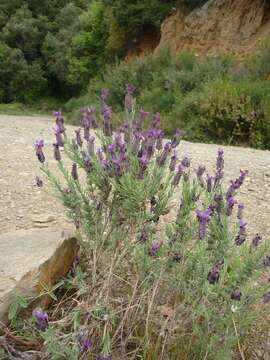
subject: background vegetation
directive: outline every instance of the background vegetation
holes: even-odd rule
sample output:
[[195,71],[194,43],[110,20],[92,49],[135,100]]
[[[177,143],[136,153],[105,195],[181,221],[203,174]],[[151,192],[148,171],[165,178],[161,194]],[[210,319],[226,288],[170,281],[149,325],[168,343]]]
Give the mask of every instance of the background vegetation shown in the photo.
[[269,101],[270,51],[269,40],[265,41],[257,52],[243,61],[238,61],[231,56],[200,58],[192,54],[183,54],[173,60],[166,51],[158,56],[150,56],[136,60],[128,64],[122,60],[129,49],[134,47],[141,36],[146,33],[159,36],[160,24],[180,4],[192,8],[203,5],[206,0],[170,0],[165,2],[157,0],[131,0],[127,7],[124,0],[44,0],[41,5],[35,0],[3,0],[0,5],[0,102],[8,105],[1,105],[1,111],[33,107],[44,110],[60,107],[69,113],[73,122],[78,122],[79,108],[97,100],[100,88],[107,87],[111,88],[110,103],[120,111],[126,82],[133,83],[136,87],[137,102],[144,104],[147,110],[158,111],[162,114],[163,127],[167,135],[171,135],[178,126],[185,129],[189,140],[197,141],[247,145],[265,149],[270,147]]

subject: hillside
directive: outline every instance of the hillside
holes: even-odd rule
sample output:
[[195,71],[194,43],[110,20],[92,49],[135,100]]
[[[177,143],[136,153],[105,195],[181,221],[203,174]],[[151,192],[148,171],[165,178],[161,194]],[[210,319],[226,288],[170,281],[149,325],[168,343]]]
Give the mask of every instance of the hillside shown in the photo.
[[191,13],[182,7],[178,8],[175,13],[166,19],[161,26],[161,39],[156,51],[164,47],[168,47],[173,54],[185,51],[195,52],[199,54],[209,54],[214,55],[223,54],[228,52],[241,56],[252,51],[258,46],[258,42],[270,33],[270,2],[263,0],[210,0],[201,7],[195,8]]

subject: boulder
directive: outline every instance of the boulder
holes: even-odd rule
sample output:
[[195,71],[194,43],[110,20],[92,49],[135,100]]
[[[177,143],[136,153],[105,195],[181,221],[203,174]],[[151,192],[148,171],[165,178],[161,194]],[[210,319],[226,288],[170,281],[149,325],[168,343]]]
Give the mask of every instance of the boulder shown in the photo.
[[44,308],[48,306],[51,300],[51,296],[41,296],[37,298],[44,290],[44,286],[50,289],[59,279],[67,274],[78,252],[79,246],[76,238],[71,231],[62,231],[57,228],[51,229],[42,229],[20,230],[0,235],[0,321],[8,323],[8,313],[10,305],[15,302],[18,296],[33,299],[32,306],[40,306]]

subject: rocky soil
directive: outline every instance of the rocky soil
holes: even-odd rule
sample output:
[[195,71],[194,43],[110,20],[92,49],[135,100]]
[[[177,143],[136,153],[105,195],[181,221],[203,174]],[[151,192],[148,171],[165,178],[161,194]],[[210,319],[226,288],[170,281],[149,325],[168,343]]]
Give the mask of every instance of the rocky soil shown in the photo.
[[[46,117],[33,117],[0,115],[0,234],[17,229],[26,229],[36,227],[47,227],[61,225],[65,222],[65,213],[61,205],[47,192],[38,188],[35,183],[35,175],[41,175],[34,151],[34,143],[37,138],[45,138],[45,152],[52,167],[56,167],[56,163],[53,159],[51,145],[54,140],[53,128],[55,119]],[[248,224],[250,237],[258,231],[266,238],[270,237],[269,231],[270,209],[270,152],[245,148],[224,146],[226,182],[238,176],[240,169],[249,169],[249,176],[238,196],[246,205],[246,213],[245,217]],[[220,146],[194,143],[183,142],[179,148],[179,155],[192,157],[192,165],[195,169],[199,164],[206,164],[209,173],[214,170],[215,159],[217,151]],[[72,132],[74,127],[68,126],[68,131]],[[177,193],[174,202],[176,203]]]

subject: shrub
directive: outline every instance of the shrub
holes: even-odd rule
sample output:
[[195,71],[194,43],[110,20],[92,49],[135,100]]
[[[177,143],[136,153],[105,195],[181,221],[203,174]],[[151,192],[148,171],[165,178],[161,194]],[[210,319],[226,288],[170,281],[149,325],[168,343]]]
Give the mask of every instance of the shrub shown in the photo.
[[[182,101],[176,104],[172,113],[172,120],[174,127],[181,126],[187,130],[190,139],[198,141],[211,141],[219,143],[236,144],[248,144],[255,147],[267,148],[269,145],[269,119],[267,111],[268,106],[267,98],[262,95],[263,90],[251,85],[245,88],[229,81],[220,79],[205,85],[202,92],[195,91],[191,93]],[[256,136],[261,139],[256,141]]]
[[[99,354],[99,359],[141,358],[148,359],[232,359],[240,354],[242,358],[256,349],[269,328],[264,306],[270,302],[269,286],[262,275],[270,264],[269,249],[269,242],[263,242],[258,233],[250,243],[247,238],[242,204],[238,204],[236,223],[236,193],[244,182],[247,172],[241,171],[240,176],[227,187],[222,184],[224,173],[224,155],[221,149],[218,154],[214,176],[207,175],[204,165],[198,168],[194,178],[188,157],[179,160],[176,149],[183,136],[182,130],[177,130],[171,141],[162,146],[162,132],[159,128],[159,114],[152,115],[142,111],[135,113],[134,89],[130,84],[125,99],[127,122],[112,134],[111,109],[107,103],[109,94],[103,89],[101,99],[101,116],[97,115],[93,108],[84,108],[82,121],[84,140],[78,128],[72,141],[66,136],[61,112],[56,113],[56,142],[54,146],[54,155],[62,175],[62,181],[51,171],[44,156],[42,139],[36,142],[36,155],[42,164],[41,169],[52,183],[77,228],[82,247],[82,260],[77,259],[66,282],[66,298],[61,301],[67,305],[61,309],[58,304],[49,316],[40,311],[34,313],[37,328],[45,330],[42,336],[45,340],[43,352],[53,358],[55,354],[67,356],[67,350],[71,353],[70,358],[83,358],[86,353]],[[176,193],[180,202],[176,211],[170,211],[172,198]],[[73,164],[66,166],[58,147],[64,147],[64,152]],[[144,119],[151,117],[151,129],[144,129]],[[159,222],[168,223],[165,230]],[[52,322],[52,316],[57,319],[62,321]],[[38,178],[38,186],[42,186],[42,181]]]

